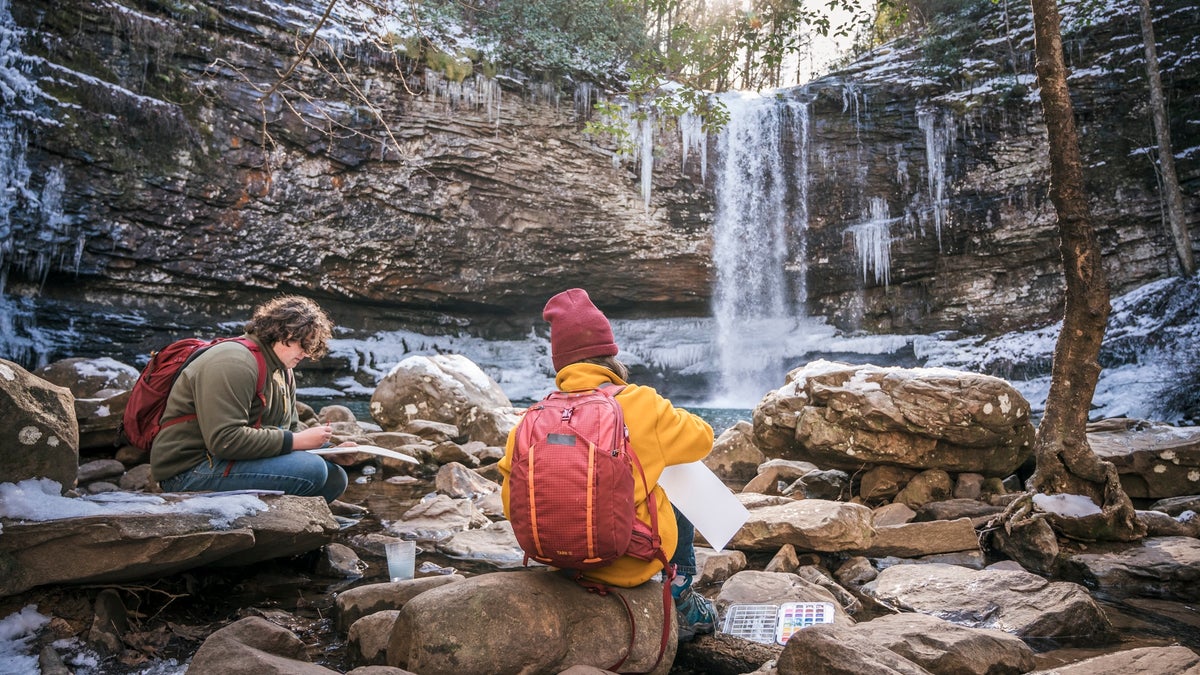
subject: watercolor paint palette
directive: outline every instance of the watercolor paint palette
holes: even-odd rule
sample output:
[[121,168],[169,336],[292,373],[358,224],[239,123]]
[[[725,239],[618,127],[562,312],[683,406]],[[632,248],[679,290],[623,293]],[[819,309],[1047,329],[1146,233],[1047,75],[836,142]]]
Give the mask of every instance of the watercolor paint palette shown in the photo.
[[774,642],[783,645],[795,632],[811,625],[833,623],[834,605],[828,602],[790,602],[779,605],[767,604],[751,604],[731,605],[727,610],[722,626],[722,632],[765,644]]

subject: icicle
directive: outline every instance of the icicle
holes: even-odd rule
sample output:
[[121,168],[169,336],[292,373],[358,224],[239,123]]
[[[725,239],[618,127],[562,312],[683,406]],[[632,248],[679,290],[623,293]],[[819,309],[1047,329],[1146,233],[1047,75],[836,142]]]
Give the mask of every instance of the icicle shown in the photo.
[[848,230],[854,237],[855,247],[858,253],[864,281],[868,281],[870,272],[874,271],[874,280],[877,285],[887,286],[890,281],[890,252],[891,240],[890,225],[900,219],[892,219],[889,214],[889,206],[883,197],[872,197],[869,203],[869,213],[865,214],[866,222],[851,226]]
[[640,122],[639,147],[641,190],[646,210],[648,211],[650,207],[652,184],[653,158],[653,127],[654,121],[653,114],[647,110],[645,119]]
[[682,168],[686,170],[689,155],[693,150],[699,155],[701,166],[701,177],[703,181],[706,177],[707,161],[707,134],[703,127],[703,117],[685,112],[680,116],[679,123],[682,150],[681,161]]
[[955,139],[955,128],[951,113],[945,111],[943,123],[938,124],[938,110],[931,108],[919,108],[917,112],[918,123],[925,135],[928,196],[932,213],[940,253],[942,249],[942,229],[945,222],[945,214],[949,199],[947,193],[946,156]]

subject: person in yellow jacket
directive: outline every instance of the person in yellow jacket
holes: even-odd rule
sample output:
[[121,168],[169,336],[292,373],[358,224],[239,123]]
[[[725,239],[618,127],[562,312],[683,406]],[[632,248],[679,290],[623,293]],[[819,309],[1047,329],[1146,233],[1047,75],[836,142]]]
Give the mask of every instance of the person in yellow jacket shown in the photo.
[[[628,383],[628,369],[616,357],[618,350],[608,319],[591,301],[585,290],[576,288],[555,295],[546,305],[542,317],[549,322],[552,359],[556,372],[556,387],[564,391],[595,389],[606,383],[625,387],[614,397],[621,406],[631,446],[638,458],[658,507],[658,526],[664,550],[676,568],[677,576],[672,588],[679,619],[680,640],[688,640],[698,634],[711,633],[715,629],[716,614],[711,602],[690,588],[696,571],[692,525],[671,505],[658,480],[665,466],[696,462],[712,451],[713,429],[701,417],[677,407],[650,387]],[[662,569],[662,562],[625,556],[604,567],[588,570],[585,577],[614,586],[631,587],[643,584]],[[503,476],[502,496],[506,517],[509,513],[509,486],[516,430],[507,440],[506,452],[498,467]],[[649,525],[651,521],[646,491],[640,477],[635,475],[636,518]]]

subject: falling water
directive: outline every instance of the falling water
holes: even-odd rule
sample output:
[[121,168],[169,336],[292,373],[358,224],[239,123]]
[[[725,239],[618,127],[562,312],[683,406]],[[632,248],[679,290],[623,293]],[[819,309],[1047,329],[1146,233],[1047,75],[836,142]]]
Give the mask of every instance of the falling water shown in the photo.
[[[803,267],[803,232],[806,225],[806,203],[794,204],[792,185],[797,170],[807,166],[806,162],[795,163],[805,155],[807,110],[801,103],[782,101],[773,96],[739,95],[723,99],[731,118],[717,140],[719,171],[715,186],[714,257],[716,276],[713,310],[716,323],[721,379],[713,404],[734,407],[751,407],[765,392],[780,385],[785,368],[785,348],[803,310]],[[793,139],[796,151],[788,154],[786,140]],[[808,179],[802,174],[798,180],[805,185]]]

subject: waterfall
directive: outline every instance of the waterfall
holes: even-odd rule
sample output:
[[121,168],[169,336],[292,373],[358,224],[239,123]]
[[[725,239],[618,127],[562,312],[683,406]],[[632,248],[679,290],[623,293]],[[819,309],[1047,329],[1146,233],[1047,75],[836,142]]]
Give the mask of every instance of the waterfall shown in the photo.
[[[713,404],[722,407],[752,407],[763,393],[781,385],[786,368],[786,345],[798,327],[804,305],[804,234],[807,224],[807,104],[781,100],[772,95],[737,94],[722,98],[731,116],[717,141],[719,172],[715,184],[716,211],[713,228],[716,277],[713,306],[716,327],[720,380]],[[792,180],[799,180],[800,189],[793,191]],[[799,204],[791,203],[795,194],[800,194]],[[789,140],[795,149],[787,153]]]

